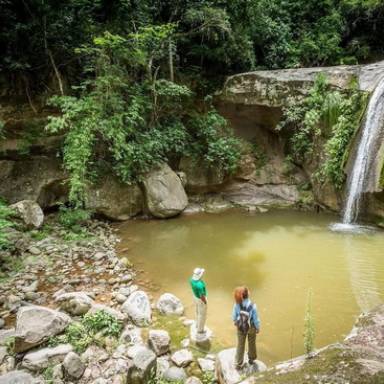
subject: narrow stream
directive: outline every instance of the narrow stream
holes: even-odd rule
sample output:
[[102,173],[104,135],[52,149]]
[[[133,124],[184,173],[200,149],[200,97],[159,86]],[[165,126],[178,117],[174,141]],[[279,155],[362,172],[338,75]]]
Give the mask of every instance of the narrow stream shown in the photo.
[[189,276],[195,266],[205,267],[209,298],[209,309],[208,324],[223,347],[235,345],[235,331],[231,321],[232,293],[235,286],[242,284],[248,285],[258,306],[262,323],[262,331],[258,339],[259,357],[269,363],[286,359],[303,353],[303,324],[308,290],[313,290],[313,308],[316,325],[316,346],[320,347],[342,339],[351,329],[358,314],[384,301],[384,232],[373,231],[357,234],[331,232],[327,227],[338,218],[332,215],[287,211],[273,211],[263,214],[251,214],[240,211],[229,211],[221,214],[202,214],[161,221],[131,221],[119,225],[119,234],[122,238],[120,248],[138,268],[145,271],[141,279],[153,282],[152,292],[156,299],[161,293],[170,292],[180,297],[187,309],[187,316],[193,317],[193,303],[188,281]]

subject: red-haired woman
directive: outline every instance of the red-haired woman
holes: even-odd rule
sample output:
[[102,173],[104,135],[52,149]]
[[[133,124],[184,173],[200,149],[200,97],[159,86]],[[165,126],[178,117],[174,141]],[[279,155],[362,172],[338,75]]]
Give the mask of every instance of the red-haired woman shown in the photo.
[[256,335],[260,330],[260,322],[257,311],[256,305],[252,303],[249,297],[249,291],[247,287],[237,287],[234,292],[234,296],[235,302],[232,316],[234,323],[237,328],[237,333],[238,339],[236,353],[236,359],[235,363],[237,369],[241,369],[243,365],[246,339],[248,339],[248,358],[249,364],[253,364],[257,357],[256,342]]

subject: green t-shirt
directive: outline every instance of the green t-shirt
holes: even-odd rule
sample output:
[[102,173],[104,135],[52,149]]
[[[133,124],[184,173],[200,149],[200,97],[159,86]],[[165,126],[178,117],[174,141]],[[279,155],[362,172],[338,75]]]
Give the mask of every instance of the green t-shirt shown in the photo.
[[190,284],[194,295],[195,297],[200,298],[203,296],[207,296],[206,286],[203,280],[194,280],[191,278],[190,280]]

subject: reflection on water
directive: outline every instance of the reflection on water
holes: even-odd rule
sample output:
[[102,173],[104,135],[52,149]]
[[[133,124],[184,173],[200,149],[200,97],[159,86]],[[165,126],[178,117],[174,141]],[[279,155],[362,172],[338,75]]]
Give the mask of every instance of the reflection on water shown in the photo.
[[187,307],[187,316],[193,316],[193,303],[187,279],[195,266],[205,266],[209,298],[209,310],[208,323],[222,344],[229,346],[235,344],[235,331],[231,322],[232,292],[236,285],[247,284],[258,307],[262,321],[262,332],[258,339],[259,356],[268,363],[303,353],[303,321],[308,290],[313,290],[313,308],[316,325],[316,343],[318,347],[342,339],[350,330],[356,317],[361,310],[367,310],[383,300],[384,276],[384,258],[382,251],[384,244],[384,233],[372,232],[355,235],[331,232],[328,227],[335,217],[327,215],[282,211],[272,211],[265,214],[250,214],[243,212],[232,211],[213,215],[205,214],[160,221],[131,221],[118,226],[122,238],[121,249],[128,248],[127,256],[140,268],[145,271],[144,279],[150,279],[161,289],[153,294],[157,296],[164,292],[171,292],[180,297]]

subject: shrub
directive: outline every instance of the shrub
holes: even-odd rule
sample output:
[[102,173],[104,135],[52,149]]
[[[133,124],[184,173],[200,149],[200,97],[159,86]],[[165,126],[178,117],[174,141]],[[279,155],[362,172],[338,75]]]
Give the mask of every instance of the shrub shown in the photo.
[[62,205],[59,210],[58,220],[61,225],[70,230],[74,232],[80,232],[83,224],[91,218],[91,212],[84,209],[80,209],[68,208]]
[[15,226],[15,224],[11,219],[11,218],[14,213],[12,209],[10,209],[0,198],[0,250],[8,249],[11,247],[11,243],[9,242],[6,230]]
[[62,343],[67,343],[72,344],[76,352],[81,353],[85,351],[87,347],[93,344],[102,345],[106,336],[110,336],[116,338],[119,336],[122,328],[122,323],[115,319],[117,318],[102,310],[92,314],[87,314],[82,318],[80,322],[73,322],[68,325],[63,335],[53,337],[49,340],[49,344],[53,346]]

